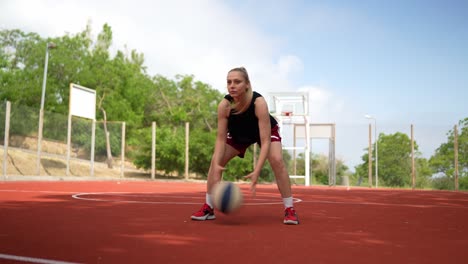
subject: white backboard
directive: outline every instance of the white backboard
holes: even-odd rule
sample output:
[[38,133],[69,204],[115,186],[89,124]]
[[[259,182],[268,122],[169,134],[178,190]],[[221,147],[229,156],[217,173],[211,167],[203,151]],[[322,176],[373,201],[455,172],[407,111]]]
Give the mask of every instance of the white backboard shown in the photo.
[[71,83],[70,86],[70,115],[77,116],[90,119],[95,120],[96,110],[96,91],[88,88],[84,87]]
[[309,116],[309,105],[308,107],[309,100],[309,96],[308,92],[273,92],[268,95],[270,95],[270,99],[269,103],[270,113],[275,116],[278,116],[290,114],[294,116]]

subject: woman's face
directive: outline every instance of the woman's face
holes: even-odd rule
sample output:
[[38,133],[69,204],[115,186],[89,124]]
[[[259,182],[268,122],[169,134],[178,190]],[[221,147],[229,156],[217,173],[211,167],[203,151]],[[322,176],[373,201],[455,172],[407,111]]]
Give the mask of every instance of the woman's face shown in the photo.
[[227,85],[228,93],[236,100],[240,99],[238,98],[243,98],[249,86],[242,72],[236,71],[232,71],[228,73],[227,80]]

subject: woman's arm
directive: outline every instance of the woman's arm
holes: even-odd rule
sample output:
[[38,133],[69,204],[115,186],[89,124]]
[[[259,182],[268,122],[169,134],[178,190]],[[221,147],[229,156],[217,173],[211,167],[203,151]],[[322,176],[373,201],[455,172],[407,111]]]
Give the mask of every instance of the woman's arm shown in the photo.
[[218,115],[217,120],[218,118],[217,126],[218,126],[215,146],[212,163],[213,166],[222,167],[221,162],[225,151],[225,147],[226,137],[228,129],[228,119],[230,112],[230,104],[228,100],[224,99],[218,104]]
[[251,189],[254,193],[257,182],[259,176],[262,168],[268,156],[271,142],[271,131],[270,116],[267,104],[263,97],[258,97],[255,102],[255,112],[258,119],[258,123],[260,135],[261,148],[259,157],[257,163],[256,167],[255,167],[253,172],[244,177],[246,178],[250,178],[252,184]]

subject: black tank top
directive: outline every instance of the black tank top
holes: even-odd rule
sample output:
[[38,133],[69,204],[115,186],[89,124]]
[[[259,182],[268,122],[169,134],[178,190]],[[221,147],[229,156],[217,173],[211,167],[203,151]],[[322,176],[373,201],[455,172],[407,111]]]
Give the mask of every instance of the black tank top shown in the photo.
[[[234,142],[240,144],[252,144],[256,142],[260,145],[260,136],[259,132],[258,119],[255,114],[255,101],[258,97],[262,97],[262,95],[254,91],[252,99],[250,105],[246,111],[236,115],[232,109],[228,119],[228,131]],[[270,123],[272,128],[278,124],[276,120],[270,114]],[[233,98],[228,93],[224,98],[233,103]]]

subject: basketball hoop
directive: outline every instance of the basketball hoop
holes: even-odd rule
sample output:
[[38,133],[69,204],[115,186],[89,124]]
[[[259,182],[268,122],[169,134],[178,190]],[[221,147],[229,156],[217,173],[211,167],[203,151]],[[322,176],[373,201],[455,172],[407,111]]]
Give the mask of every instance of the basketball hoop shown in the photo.
[[291,111],[283,111],[282,114],[282,116],[287,116],[288,117],[293,115],[293,112]]

